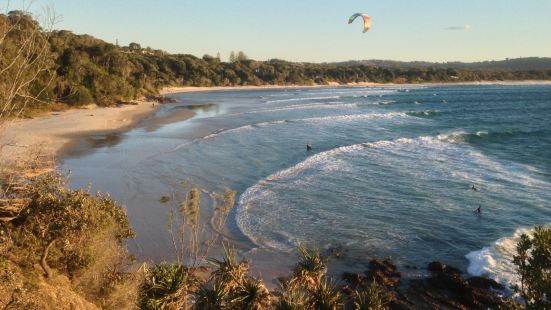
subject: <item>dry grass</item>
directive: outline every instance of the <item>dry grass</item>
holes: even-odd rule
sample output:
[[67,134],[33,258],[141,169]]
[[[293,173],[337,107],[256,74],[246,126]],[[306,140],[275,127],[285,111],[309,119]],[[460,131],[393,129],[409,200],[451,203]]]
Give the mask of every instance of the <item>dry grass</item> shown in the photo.
[[0,222],[8,222],[14,219],[29,202],[28,198],[21,196],[28,188],[29,183],[31,179],[53,172],[56,166],[52,160],[39,155],[34,155],[25,160],[17,160],[7,163],[0,163]]

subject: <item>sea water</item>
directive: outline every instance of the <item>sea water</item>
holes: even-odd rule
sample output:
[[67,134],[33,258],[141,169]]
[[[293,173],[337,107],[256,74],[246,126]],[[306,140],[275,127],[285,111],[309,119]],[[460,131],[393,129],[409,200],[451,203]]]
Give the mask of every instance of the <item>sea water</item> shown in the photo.
[[[389,258],[399,265],[422,269],[431,260],[439,260],[477,275],[485,274],[505,283],[515,282],[511,261],[519,234],[551,221],[551,85],[459,85],[455,86],[406,86],[249,90],[175,94],[178,103],[164,106],[158,113],[163,116],[178,108],[191,108],[197,113],[194,118],[152,129],[145,123],[110,144],[98,144],[91,152],[66,156],[64,166],[71,170],[71,185],[84,187],[91,181],[94,188],[108,191],[126,207],[139,237],[132,243],[132,250],[144,259],[171,260],[166,220],[169,208],[158,202],[161,195],[183,196],[181,182],[196,184],[210,191],[237,190],[238,202],[227,223],[227,236],[237,244],[244,255],[262,250],[267,258],[291,253],[302,243],[342,251],[346,264],[357,266],[375,257]],[[481,214],[472,212],[480,206]]]

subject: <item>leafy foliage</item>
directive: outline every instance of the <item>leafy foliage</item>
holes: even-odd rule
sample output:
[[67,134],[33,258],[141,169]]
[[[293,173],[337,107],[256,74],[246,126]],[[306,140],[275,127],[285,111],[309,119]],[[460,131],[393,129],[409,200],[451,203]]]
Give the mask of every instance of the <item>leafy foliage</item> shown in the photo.
[[338,286],[334,282],[330,281],[326,278],[323,278],[318,284],[318,286],[314,294],[314,305],[315,309],[324,310],[334,310],[341,309],[344,305],[343,299],[339,291]]
[[29,15],[21,11],[12,11],[7,14],[0,14],[0,117],[19,117],[27,106],[41,104],[47,100],[47,91],[53,75],[52,70],[54,66],[53,60],[54,56],[49,49],[49,32],[42,29],[38,22]]
[[539,226],[535,228],[532,238],[524,233],[517,245],[517,253],[514,257],[513,263],[517,266],[521,281],[521,285],[514,288],[523,298],[528,309],[547,309],[551,307],[551,272],[551,229]]
[[382,290],[375,280],[373,280],[367,290],[355,292],[353,296],[354,304],[354,308],[357,310],[383,310],[388,309],[387,305],[390,300],[389,296]]
[[192,273],[182,265],[161,264],[154,266],[147,274],[146,278],[141,287],[141,296],[139,304],[142,309],[175,309],[184,308],[187,303],[189,294],[194,291],[198,281]]
[[311,249],[301,246],[298,250],[300,251],[301,257],[294,269],[293,276],[294,276],[293,281],[298,282],[305,285],[310,288],[315,288],[321,281],[327,272],[326,259],[322,257],[319,251]]
[[115,201],[105,194],[98,193],[96,197],[83,190],[72,191],[66,188],[62,177],[54,173],[35,178],[27,187],[24,196],[29,199],[29,203],[16,219],[12,221],[10,229],[18,246],[27,249],[35,249],[27,252],[29,261],[41,261],[44,272],[48,275],[49,264],[71,276],[93,264],[93,250],[90,246],[95,236],[104,231],[108,231],[121,246],[124,240],[134,237],[134,233],[130,227],[125,211],[117,205]]
[[[135,235],[129,225],[126,213],[116,202],[107,195],[100,193],[95,195],[83,190],[72,190],[67,188],[64,177],[52,172],[44,172],[37,176],[21,177],[18,183],[18,189],[9,193],[9,200],[24,201],[20,211],[6,221],[0,222],[0,270],[5,265],[7,273],[0,271],[0,293],[5,295],[0,298],[9,297],[20,306],[34,300],[36,305],[47,303],[44,293],[37,293],[37,290],[53,289],[69,293],[73,288],[87,299],[92,300],[103,308],[115,308],[134,303],[136,293],[133,274],[128,272],[132,259],[126,248],[125,241]],[[0,191],[3,187],[5,174],[0,174]],[[78,299],[72,292],[67,298]],[[38,285],[46,281],[49,285]],[[126,293],[121,296],[122,289]],[[20,171],[21,176],[27,175]]]

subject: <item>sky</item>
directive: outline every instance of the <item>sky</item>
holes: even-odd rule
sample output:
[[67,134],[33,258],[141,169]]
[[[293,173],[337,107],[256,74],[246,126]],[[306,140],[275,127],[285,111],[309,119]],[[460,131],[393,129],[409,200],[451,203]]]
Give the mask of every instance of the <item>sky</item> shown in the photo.
[[[534,56],[551,57],[551,0],[362,0],[153,0],[36,0],[33,5],[35,12],[45,5],[50,5],[62,18],[55,28],[70,30],[78,34],[90,34],[106,41],[123,45],[133,42],[174,53],[221,55],[226,60],[231,51],[244,51],[251,59],[264,60],[276,58],[294,61],[321,62],[374,59],[438,61],[479,61]],[[356,12],[367,13],[373,18],[373,28],[363,35],[360,19],[351,25],[347,23],[349,16]],[[22,1],[12,0],[12,8]]]

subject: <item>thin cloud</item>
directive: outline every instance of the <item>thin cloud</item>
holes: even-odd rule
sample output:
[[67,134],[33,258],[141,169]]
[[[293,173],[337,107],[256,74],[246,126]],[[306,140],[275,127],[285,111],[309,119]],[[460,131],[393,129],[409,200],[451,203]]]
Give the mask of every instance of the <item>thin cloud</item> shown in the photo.
[[467,25],[459,26],[450,26],[445,29],[447,30],[458,30],[467,31],[472,30],[473,26],[468,24]]

